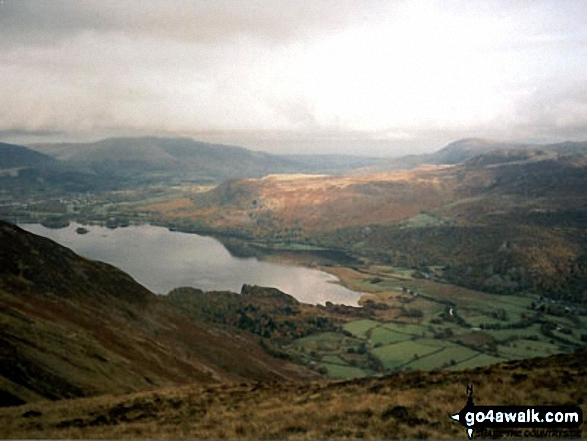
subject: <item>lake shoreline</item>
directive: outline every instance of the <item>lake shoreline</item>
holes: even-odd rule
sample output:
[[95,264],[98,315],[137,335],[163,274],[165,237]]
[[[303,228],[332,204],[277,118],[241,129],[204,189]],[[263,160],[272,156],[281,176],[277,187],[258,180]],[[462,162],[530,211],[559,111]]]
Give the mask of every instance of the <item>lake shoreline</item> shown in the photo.
[[[324,269],[324,261],[333,265],[333,250],[276,250],[245,242],[249,251],[255,249],[255,255],[239,256],[233,254],[234,244],[226,246],[227,237],[219,238],[211,235],[206,236],[191,232],[175,231],[167,227],[150,223],[132,224],[115,228],[89,223],[73,222],[65,228],[53,229],[37,223],[19,223],[20,227],[35,234],[47,237],[71,249],[77,253],[95,260],[101,260],[117,267],[126,272],[153,292],[164,294],[180,286],[190,286],[207,291],[225,291],[240,292],[241,285],[248,284],[274,287],[294,296],[302,303],[315,304],[331,303],[358,306],[362,293],[347,289],[340,279]],[[318,259],[311,260],[312,253],[318,253]],[[162,280],[158,280],[151,272],[157,272]],[[78,233],[81,228],[85,230],[85,234]]]

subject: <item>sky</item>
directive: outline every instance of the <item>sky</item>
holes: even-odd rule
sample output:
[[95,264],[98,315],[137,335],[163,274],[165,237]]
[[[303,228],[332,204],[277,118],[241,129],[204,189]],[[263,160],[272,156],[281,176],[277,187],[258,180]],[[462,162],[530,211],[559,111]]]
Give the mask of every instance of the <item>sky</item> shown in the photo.
[[545,143],[567,140],[587,140],[587,1],[473,0],[454,1],[398,0],[302,0],[293,2],[284,0],[95,0],[0,0],[0,140],[7,142],[88,141],[113,136],[186,136],[200,140],[238,145],[276,153],[344,153],[389,156],[433,151],[456,139],[478,137],[498,140]]

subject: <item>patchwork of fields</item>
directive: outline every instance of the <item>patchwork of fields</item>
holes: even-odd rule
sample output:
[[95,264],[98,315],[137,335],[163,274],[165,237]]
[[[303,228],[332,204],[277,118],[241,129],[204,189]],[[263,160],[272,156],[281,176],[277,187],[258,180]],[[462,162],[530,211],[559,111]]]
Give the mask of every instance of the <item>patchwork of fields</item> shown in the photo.
[[[348,321],[339,332],[319,333],[296,340],[288,349],[289,352],[320,372],[334,378],[350,378],[389,373],[400,370],[456,370],[481,366],[512,360],[538,357],[577,350],[586,346],[585,316],[535,296],[514,296],[494,295],[470,290],[424,278],[411,278],[411,273],[394,268],[377,266],[369,271],[348,269],[330,270],[339,276],[347,287],[365,292],[364,302],[369,300],[375,312],[373,318]],[[549,305],[541,308],[541,302]]]

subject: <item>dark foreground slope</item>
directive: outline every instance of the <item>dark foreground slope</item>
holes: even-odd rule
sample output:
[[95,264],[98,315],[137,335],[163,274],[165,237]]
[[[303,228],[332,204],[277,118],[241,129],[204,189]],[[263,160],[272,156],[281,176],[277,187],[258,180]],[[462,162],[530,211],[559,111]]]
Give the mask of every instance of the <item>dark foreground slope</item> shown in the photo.
[[56,399],[96,395],[106,393],[122,393],[195,382],[203,384],[225,381],[300,378],[304,370],[272,358],[261,349],[256,340],[243,334],[226,332],[219,328],[188,318],[137,283],[128,275],[110,265],[85,259],[49,240],[26,232],[12,225],[0,221],[0,406],[13,405],[45,398]]
[[[303,438],[321,439],[332,438],[453,438],[465,439],[465,430],[448,416],[461,410],[466,400],[466,385],[473,384],[476,405],[581,405],[584,415],[587,408],[583,402],[587,392],[587,354],[577,353],[499,365],[462,372],[400,373],[388,377],[338,382],[253,382],[236,385],[217,385],[209,387],[194,385],[116,397],[103,397],[62,401],[55,403],[46,402],[0,410],[0,437],[53,438],[247,438],[270,439]],[[585,424],[580,429],[585,433]]]

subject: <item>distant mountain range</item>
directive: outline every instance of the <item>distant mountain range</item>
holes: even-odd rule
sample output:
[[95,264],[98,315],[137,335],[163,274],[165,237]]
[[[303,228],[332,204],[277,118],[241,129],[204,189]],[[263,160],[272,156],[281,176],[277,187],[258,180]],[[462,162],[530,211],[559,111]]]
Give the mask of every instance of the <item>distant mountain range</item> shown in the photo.
[[351,169],[373,165],[378,162],[378,158],[371,158],[336,155],[277,155],[249,150],[241,147],[201,142],[186,138],[168,138],[145,137],[141,138],[113,138],[91,143],[40,144],[32,146],[39,151],[50,155],[66,163],[95,174],[127,181],[154,181],[167,179],[190,181],[216,182],[236,178],[254,178],[276,173],[342,173]]
[[240,147],[206,143],[184,138],[164,138],[147,137],[143,138],[113,138],[91,143],[68,143],[35,145],[31,148],[12,144],[0,143],[0,183],[9,193],[22,196],[44,192],[54,196],[69,192],[86,192],[134,188],[147,185],[189,183],[203,184],[216,183],[235,178],[251,178],[280,173],[314,173],[341,174],[357,168],[373,166],[379,162],[378,158],[332,155],[276,155],[253,151]]
[[[428,164],[455,164],[462,163],[475,157],[497,151],[518,151],[531,150],[569,154],[587,152],[587,142],[569,142],[549,145],[515,144],[476,139],[467,139],[454,142],[434,153],[408,156],[390,159],[348,155],[278,155],[248,150],[241,147],[201,142],[186,138],[143,137],[139,138],[112,138],[90,143],[37,144],[27,147],[12,144],[0,143],[0,179],[7,176],[20,178],[19,191],[37,187],[40,182],[49,189],[54,188],[61,191],[86,191],[115,189],[160,183],[172,184],[184,182],[215,183],[237,178],[258,178],[272,174],[295,173],[341,175],[349,173],[369,173],[401,169],[409,169]],[[14,179],[3,183],[8,187],[15,187]]]
[[475,138],[458,140],[433,153],[406,156],[390,159],[350,155],[277,155],[249,150],[241,147],[201,142],[186,138],[168,138],[145,137],[141,138],[112,138],[92,143],[36,144],[32,148],[68,163],[86,167],[99,174],[128,175],[139,175],[154,172],[171,172],[214,181],[249,177],[253,178],[278,173],[313,173],[338,174],[366,167],[376,167],[381,170],[416,167],[422,165],[459,164],[477,156],[499,151],[516,151],[533,150],[568,154],[587,153],[587,142],[567,142],[548,144],[511,143]]
[[96,190],[100,190],[111,187],[111,183],[106,182],[94,174],[44,153],[23,146],[5,143],[0,143],[0,185],[6,192],[14,197],[25,197],[29,194],[35,193],[40,194],[60,193]]
[[213,181],[239,177],[255,177],[293,167],[287,160],[264,153],[255,152],[239,147],[209,144],[185,138],[148,138],[114,138],[92,143],[35,145],[35,148],[69,164],[75,165],[100,175],[123,179],[143,177],[148,178],[159,175],[173,173],[175,177]]

